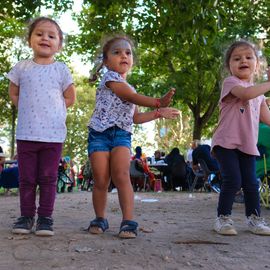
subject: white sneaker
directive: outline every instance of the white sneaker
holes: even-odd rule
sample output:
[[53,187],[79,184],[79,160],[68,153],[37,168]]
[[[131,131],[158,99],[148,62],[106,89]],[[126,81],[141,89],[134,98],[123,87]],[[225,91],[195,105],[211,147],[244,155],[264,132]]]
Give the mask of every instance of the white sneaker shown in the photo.
[[218,233],[224,235],[237,235],[237,231],[235,229],[233,225],[233,222],[229,215],[223,216],[225,215],[220,215],[216,220],[214,226],[214,230]]
[[266,223],[262,217],[259,217],[253,214],[247,218],[247,222],[249,231],[250,231],[255,234],[260,235],[269,235],[270,237],[270,228]]

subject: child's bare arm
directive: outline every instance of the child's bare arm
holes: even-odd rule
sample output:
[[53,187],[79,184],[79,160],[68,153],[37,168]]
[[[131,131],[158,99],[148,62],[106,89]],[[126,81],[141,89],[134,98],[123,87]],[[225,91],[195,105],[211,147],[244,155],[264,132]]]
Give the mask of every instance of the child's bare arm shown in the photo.
[[175,94],[175,89],[170,89],[163,97],[159,98],[155,98],[147,96],[142,95],[135,92],[132,89],[127,83],[123,82],[107,82],[106,84],[116,95],[122,99],[130,102],[134,104],[146,107],[167,107],[170,103],[174,94]]
[[262,95],[270,91],[270,69],[268,69],[267,72],[268,81],[263,83],[262,83],[252,86],[246,88],[241,86],[237,86],[232,89],[231,92],[233,95],[241,99],[242,100],[247,100],[255,98],[258,96]]
[[149,112],[140,113],[136,106],[136,109],[133,117],[133,121],[135,124],[139,124],[147,122],[160,118],[173,119],[177,118],[180,114],[180,111],[174,108],[167,107],[165,108],[161,108],[157,110]]
[[19,86],[16,85],[12,82],[10,82],[9,87],[9,96],[13,104],[17,107],[18,107],[19,91]]
[[73,84],[72,84],[65,90],[63,96],[64,94],[65,103],[67,108],[71,106],[75,103],[76,97],[76,92],[75,88]]

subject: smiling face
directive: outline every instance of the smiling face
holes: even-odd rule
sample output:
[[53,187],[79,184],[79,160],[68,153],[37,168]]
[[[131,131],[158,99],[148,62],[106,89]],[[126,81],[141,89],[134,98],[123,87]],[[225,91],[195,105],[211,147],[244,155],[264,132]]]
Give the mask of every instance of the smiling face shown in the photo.
[[258,68],[258,60],[254,50],[250,46],[242,46],[236,47],[232,52],[230,57],[229,64],[229,68],[232,75],[237,77],[243,81],[252,82]]
[[132,68],[133,64],[133,58],[132,49],[130,43],[126,40],[122,39],[118,39],[114,42],[113,42],[106,54],[106,57],[104,61],[105,66],[109,69],[114,71],[118,73],[125,79],[129,70]]
[[56,52],[57,53],[61,48],[61,42],[58,30],[56,26],[56,25],[49,21],[40,21],[35,27],[33,30],[29,39],[29,46],[33,49],[34,55],[34,60],[38,63],[50,63],[54,61],[53,58]]

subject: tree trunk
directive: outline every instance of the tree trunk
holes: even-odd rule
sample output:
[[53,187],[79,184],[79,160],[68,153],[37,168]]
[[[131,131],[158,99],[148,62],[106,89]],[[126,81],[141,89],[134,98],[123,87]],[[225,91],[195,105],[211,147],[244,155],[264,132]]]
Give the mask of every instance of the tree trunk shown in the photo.
[[12,121],[11,136],[11,159],[14,156],[15,152],[15,133],[16,117],[16,113],[17,111],[15,106],[13,104],[12,106]]

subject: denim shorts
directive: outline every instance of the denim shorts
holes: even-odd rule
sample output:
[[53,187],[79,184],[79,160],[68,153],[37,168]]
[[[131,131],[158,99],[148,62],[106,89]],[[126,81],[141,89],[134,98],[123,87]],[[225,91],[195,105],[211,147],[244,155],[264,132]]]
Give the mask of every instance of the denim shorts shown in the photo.
[[93,152],[111,152],[111,150],[115,147],[122,146],[126,147],[130,149],[131,147],[131,133],[119,128],[120,127],[114,126],[110,128],[109,128],[102,132],[99,132],[91,128],[89,128],[88,142],[88,153],[89,157]]

